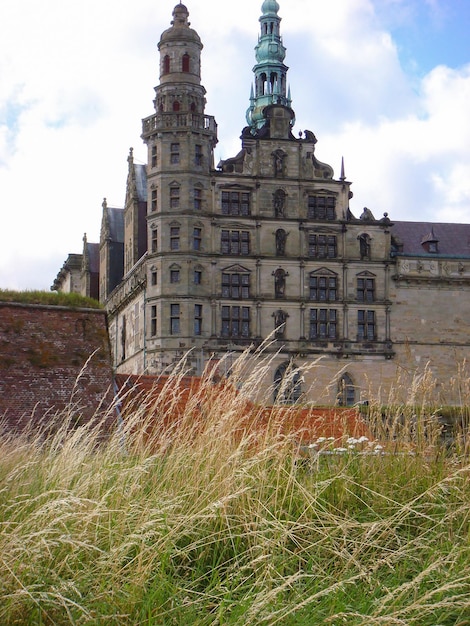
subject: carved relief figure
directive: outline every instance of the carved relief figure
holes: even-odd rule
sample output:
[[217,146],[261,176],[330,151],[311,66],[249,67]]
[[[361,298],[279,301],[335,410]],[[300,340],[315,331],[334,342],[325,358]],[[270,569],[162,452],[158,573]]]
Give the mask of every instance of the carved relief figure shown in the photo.
[[285,156],[283,152],[279,150],[277,150],[277,151],[273,153],[274,165],[274,173],[275,177],[280,177],[284,176],[284,164]]
[[287,235],[286,231],[283,229],[278,229],[276,232],[276,255],[279,256],[283,256],[285,255],[285,251]]

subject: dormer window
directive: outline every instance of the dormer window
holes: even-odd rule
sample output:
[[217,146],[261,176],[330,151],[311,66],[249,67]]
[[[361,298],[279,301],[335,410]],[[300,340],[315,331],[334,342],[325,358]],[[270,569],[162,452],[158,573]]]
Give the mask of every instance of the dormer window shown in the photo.
[[423,237],[421,244],[426,252],[435,254],[438,253],[438,245],[439,241],[434,232],[432,227],[430,233]]

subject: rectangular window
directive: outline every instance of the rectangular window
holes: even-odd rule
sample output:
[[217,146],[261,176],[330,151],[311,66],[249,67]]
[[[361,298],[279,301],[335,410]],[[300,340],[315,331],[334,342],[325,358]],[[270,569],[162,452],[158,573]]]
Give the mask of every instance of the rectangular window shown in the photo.
[[180,281],[180,270],[178,269],[171,269],[170,272],[170,282],[173,283],[179,283]]
[[150,332],[152,337],[157,335],[157,308],[154,304],[151,307],[151,316],[150,320],[151,326]]
[[151,284],[152,286],[156,286],[157,284],[157,280],[158,276],[157,275],[157,271],[152,271],[151,274]]
[[310,276],[309,283],[309,299],[313,301],[326,302],[335,301],[337,298],[337,277],[321,276]]
[[375,280],[371,278],[357,278],[357,300],[360,302],[375,302]]
[[202,189],[198,188],[194,188],[194,209],[197,210],[201,210],[202,206]]
[[200,145],[196,145],[195,148],[195,165],[200,167],[203,163],[203,155],[202,146]]
[[250,255],[250,235],[249,231],[237,231],[221,230],[221,253],[228,255]]
[[180,191],[179,187],[171,187],[170,190],[170,207],[171,209],[175,209],[180,207]]
[[151,159],[151,164],[152,168],[156,167],[157,163],[157,148],[154,144],[154,146],[152,146]]
[[193,250],[198,251],[202,250],[201,249],[202,237],[202,229],[196,226],[193,230]]
[[155,229],[151,231],[151,250],[153,253],[157,252],[158,248],[158,231],[159,230]]
[[374,341],[376,336],[376,330],[375,311],[369,310],[358,310],[358,330],[357,337],[358,341]]
[[152,190],[151,197],[151,212],[156,212],[158,207],[157,202],[157,190]]
[[170,249],[174,251],[179,250],[180,248],[180,228],[178,227],[171,227],[170,230]]
[[246,299],[250,297],[250,274],[226,273],[222,273],[222,297],[226,298],[241,299]]
[[309,336],[310,340],[333,340],[337,338],[337,311],[334,309],[310,309],[310,319]]
[[221,325],[221,333],[222,337],[243,338],[250,338],[250,307],[230,306],[222,306]]
[[194,284],[199,285],[202,283],[202,271],[199,270],[195,270],[194,273]]
[[180,144],[178,143],[173,143],[171,144],[170,153],[170,160],[171,164],[179,164],[180,162]]
[[222,194],[222,215],[233,215],[246,216],[250,215],[250,194],[246,192],[224,191]]
[[308,256],[312,258],[337,258],[337,240],[336,236],[323,235],[309,234],[308,241]]
[[202,333],[202,318],[203,306],[200,304],[195,304],[194,313],[194,334],[197,335],[201,335]]
[[333,196],[328,196],[321,195],[317,196],[308,196],[308,219],[323,220],[327,220],[331,221],[336,219],[336,213],[335,209],[336,205],[336,198]]
[[170,334],[175,335],[180,333],[180,304],[170,304]]

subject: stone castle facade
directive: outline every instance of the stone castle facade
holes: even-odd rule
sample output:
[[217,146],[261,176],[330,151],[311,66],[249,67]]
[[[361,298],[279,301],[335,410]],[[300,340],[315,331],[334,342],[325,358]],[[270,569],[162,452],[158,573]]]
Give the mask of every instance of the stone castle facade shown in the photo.
[[[104,201],[100,245],[85,242],[79,281],[83,293],[97,296],[107,309],[115,369],[120,373],[168,373],[186,352],[190,369],[199,375],[208,361],[256,348],[269,338],[264,354],[269,356],[266,379],[260,386],[276,402],[288,403],[297,400],[321,404],[351,404],[374,397],[386,402],[398,375],[408,381],[428,368],[439,382],[436,389],[443,404],[458,401],[447,385],[469,350],[470,225],[420,222],[395,222],[386,214],[377,219],[368,208],[356,217],[350,209],[351,187],[343,167],[337,179],[331,167],[317,159],[315,134],[308,130],[294,137],[295,116],[287,83],[286,51],[282,43],[278,1],[263,1],[253,87],[238,155],[214,165],[214,149],[218,141],[216,120],[205,112],[205,90],[201,82],[201,39],[189,25],[187,7],[180,3],[174,8],[172,26],[160,36],[160,83],[155,89],[154,112],[143,120],[142,137],[148,149],[148,165],[136,165],[130,150],[125,208],[111,208]],[[52,288],[61,289],[72,283],[65,263]],[[281,384],[287,373],[291,376],[287,385]]]

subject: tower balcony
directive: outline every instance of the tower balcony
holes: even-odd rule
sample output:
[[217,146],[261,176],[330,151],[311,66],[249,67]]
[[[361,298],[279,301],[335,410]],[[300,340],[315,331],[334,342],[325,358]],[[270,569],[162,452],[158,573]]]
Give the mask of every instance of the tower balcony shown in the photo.
[[142,138],[146,138],[157,132],[161,132],[177,128],[180,129],[191,129],[209,132],[217,136],[217,124],[214,117],[190,112],[166,112],[162,113],[158,113],[143,119],[143,123]]

